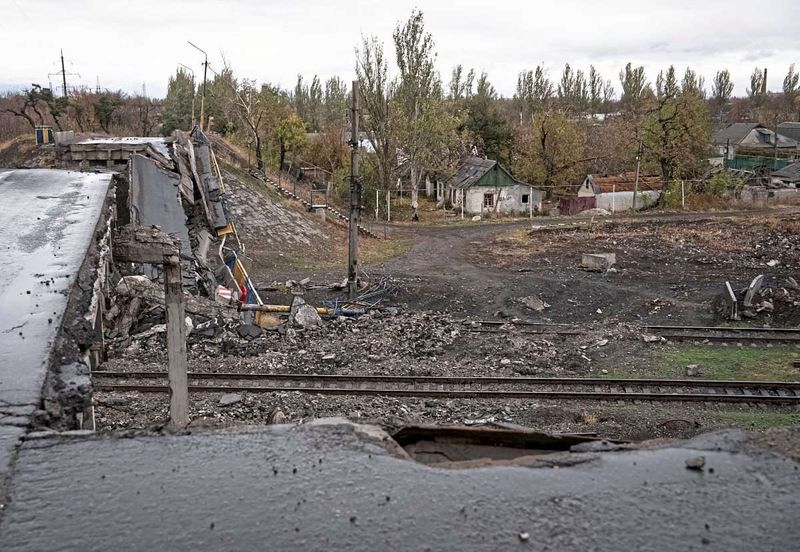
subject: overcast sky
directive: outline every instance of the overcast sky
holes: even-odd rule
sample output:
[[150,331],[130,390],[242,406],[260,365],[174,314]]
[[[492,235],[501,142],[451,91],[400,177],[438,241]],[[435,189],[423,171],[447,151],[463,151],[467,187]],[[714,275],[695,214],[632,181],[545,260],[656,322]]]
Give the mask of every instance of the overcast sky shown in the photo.
[[[645,66],[651,80],[662,67],[673,64],[682,72],[688,64],[706,77],[707,88],[716,69],[728,68],[734,77],[734,95],[744,95],[753,66],[769,67],[768,89],[779,91],[790,62],[800,62],[800,40],[797,36],[800,0],[663,0],[659,2],[618,0],[593,1],[567,0],[461,0],[457,1],[301,0],[0,0],[0,90],[48,83],[48,73],[58,72],[59,49],[63,47],[68,71],[81,74],[68,77],[68,84],[95,86],[98,77],[102,88],[140,91],[144,82],[149,95],[163,96],[169,75],[183,62],[201,75],[202,55],[185,42],[190,39],[208,52],[211,66],[219,68],[223,52],[238,75],[292,87],[298,73],[328,77],[335,74],[348,81],[353,80],[354,50],[362,35],[377,35],[391,49],[391,30],[417,6],[425,13],[426,23],[436,42],[439,69],[446,83],[453,66],[459,63],[486,72],[501,95],[513,95],[518,72],[543,63],[556,81],[565,62],[585,69],[592,62],[619,92],[618,71],[628,61]],[[55,86],[59,77],[50,77]]]

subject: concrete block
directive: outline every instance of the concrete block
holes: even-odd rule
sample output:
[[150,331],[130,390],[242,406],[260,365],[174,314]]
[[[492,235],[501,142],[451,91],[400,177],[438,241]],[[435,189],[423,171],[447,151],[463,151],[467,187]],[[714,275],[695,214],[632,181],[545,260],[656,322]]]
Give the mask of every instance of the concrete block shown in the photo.
[[745,308],[749,308],[753,306],[753,301],[755,297],[759,292],[762,286],[764,278],[764,274],[760,274],[754,278],[748,288],[743,301],[743,305]]
[[598,271],[607,270],[616,264],[616,257],[615,253],[603,253],[587,254],[582,254],[581,267],[588,270],[600,270]]
[[73,143],[75,139],[75,132],[71,130],[69,131],[54,132],[55,138],[55,145],[68,145]]

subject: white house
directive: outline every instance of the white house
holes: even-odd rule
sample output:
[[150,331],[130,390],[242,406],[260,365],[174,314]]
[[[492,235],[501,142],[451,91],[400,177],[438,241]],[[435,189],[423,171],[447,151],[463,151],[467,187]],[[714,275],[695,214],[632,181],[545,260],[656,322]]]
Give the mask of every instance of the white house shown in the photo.
[[496,161],[478,157],[467,157],[461,163],[456,174],[444,183],[444,195],[457,210],[463,205],[464,212],[474,215],[489,213],[514,214],[524,214],[542,209],[543,192],[529,184],[519,181],[506,169]]

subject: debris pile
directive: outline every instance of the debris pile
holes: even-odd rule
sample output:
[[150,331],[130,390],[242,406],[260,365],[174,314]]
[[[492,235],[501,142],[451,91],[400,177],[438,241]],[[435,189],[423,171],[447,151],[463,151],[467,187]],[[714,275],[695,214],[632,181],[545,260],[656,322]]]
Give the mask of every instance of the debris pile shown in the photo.
[[756,320],[766,326],[797,326],[800,322],[800,286],[795,278],[791,277],[782,278],[760,274],[753,279],[748,287],[735,291],[729,282],[726,282],[724,291],[716,297],[712,304],[713,311],[720,320]]
[[760,319],[765,325],[784,326],[797,326],[800,322],[800,284],[792,277],[788,277],[781,281],[776,278],[765,279],[763,275],[759,275],[749,287],[739,293],[743,307],[739,314],[745,319]]

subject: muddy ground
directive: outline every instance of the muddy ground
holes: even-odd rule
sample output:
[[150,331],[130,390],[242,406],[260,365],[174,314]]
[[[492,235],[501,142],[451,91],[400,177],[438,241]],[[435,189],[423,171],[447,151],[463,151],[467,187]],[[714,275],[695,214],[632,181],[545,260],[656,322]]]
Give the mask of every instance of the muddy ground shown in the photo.
[[[746,344],[646,344],[644,324],[714,324],[719,321],[712,305],[727,279],[738,292],[758,274],[765,274],[765,286],[780,296],[789,276],[800,279],[800,223],[796,210],[728,215],[686,214],[599,221],[543,219],[518,223],[394,228],[390,244],[369,244],[373,249],[408,250],[398,257],[364,266],[369,278],[392,284],[384,303],[398,306],[397,314],[376,313],[359,319],[331,320],[315,330],[272,331],[250,341],[228,332],[213,338],[192,337],[189,350],[191,371],[305,372],[314,373],[424,375],[647,376],[686,377],[685,364],[698,363],[705,377],[736,377],[740,379],[798,379],[791,364],[800,349],[789,346],[752,348]],[[759,429],[800,423],[797,410],[713,405],[648,404],[589,404],[545,402],[334,397],[293,393],[243,394],[239,403],[220,407],[218,393],[192,396],[192,426],[266,423],[276,420],[303,421],[314,417],[340,415],[393,427],[412,422],[459,423],[502,422],[530,426],[549,431],[582,431],[615,438],[683,437],[716,427],[737,426]],[[167,397],[153,395],[96,393],[97,419],[100,429],[151,428],[167,420]],[[477,332],[464,319],[511,318],[573,324],[582,335],[532,335],[508,326],[497,334]],[[104,366],[111,370],[141,369],[164,370],[163,336],[157,335],[122,352]],[[279,270],[254,262],[250,274],[265,287],[306,276],[321,284],[343,279],[343,269]],[[787,292],[785,299],[771,297],[775,310],[758,313],[752,324],[795,325],[800,319],[797,297]],[[582,252],[615,252],[618,260],[612,272],[588,272],[579,267]],[[331,291],[307,291],[305,300],[318,304],[335,296]],[[281,303],[291,299],[287,291],[265,292],[266,302]]]

